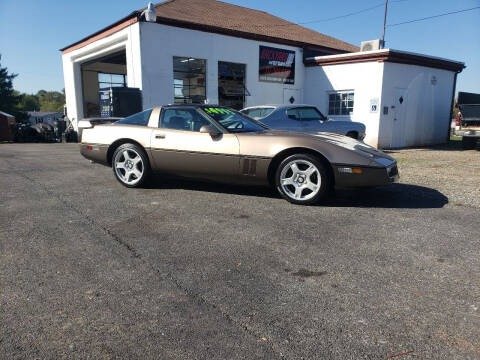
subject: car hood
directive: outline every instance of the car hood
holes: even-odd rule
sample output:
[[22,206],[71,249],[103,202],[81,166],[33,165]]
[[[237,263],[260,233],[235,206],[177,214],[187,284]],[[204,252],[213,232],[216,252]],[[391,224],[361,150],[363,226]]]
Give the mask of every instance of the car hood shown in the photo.
[[274,136],[287,137],[291,139],[295,139],[299,142],[312,143],[319,143],[317,144],[326,143],[332,145],[333,147],[340,148],[351,151],[362,157],[371,160],[382,159],[388,159],[390,163],[396,160],[384,152],[383,152],[363,142],[340,134],[327,132],[315,133],[305,133],[293,131],[269,129],[256,134],[261,134],[264,136]]

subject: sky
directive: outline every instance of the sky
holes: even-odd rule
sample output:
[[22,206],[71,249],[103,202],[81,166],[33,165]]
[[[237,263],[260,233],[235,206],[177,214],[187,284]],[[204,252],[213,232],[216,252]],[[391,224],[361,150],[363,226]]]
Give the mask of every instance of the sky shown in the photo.
[[[2,67],[7,66],[9,71],[20,75],[14,80],[14,88],[22,92],[35,93],[40,89],[60,91],[64,86],[60,49],[109,25],[135,10],[146,6],[147,1],[142,0],[0,0],[0,50]],[[387,27],[386,36],[386,47],[399,50],[415,52],[465,62],[467,68],[458,76],[457,91],[480,92],[480,9],[403,25]],[[355,15],[332,20],[325,20],[381,5],[385,0],[296,0],[292,1],[278,0],[224,0],[234,4],[265,11],[295,23],[312,22],[303,26],[359,46],[361,41],[381,38],[384,10],[382,6]],[[480,0],[390,0],[387,24],[393,24],[414,19],[480,6]]]

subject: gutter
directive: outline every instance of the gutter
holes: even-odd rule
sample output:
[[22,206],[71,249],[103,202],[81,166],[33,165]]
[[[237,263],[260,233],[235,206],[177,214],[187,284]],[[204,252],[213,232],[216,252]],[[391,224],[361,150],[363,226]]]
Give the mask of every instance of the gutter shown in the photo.
[[305,66],[320,66],[344,64],[352,63],[369,62],[375,61],[380,62],[389,62],[407,64],[442,69],[457,72],[455,73],[461,72],[465,67],[465,63],[426,55],[413,53],[390,49],[382,49],[380,50],[343,54],[337,55],[331,55],[314,57],[305,59]]

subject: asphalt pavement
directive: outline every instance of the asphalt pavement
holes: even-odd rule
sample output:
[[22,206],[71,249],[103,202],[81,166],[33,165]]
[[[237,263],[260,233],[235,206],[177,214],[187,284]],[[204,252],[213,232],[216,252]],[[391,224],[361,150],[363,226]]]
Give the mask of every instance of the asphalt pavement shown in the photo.
[[480,208],[453,205],[442,192],[412,182],[365,190],[337,190],[335,197],[316,207],[295,206],[278,197],[272,190],[157,177],[148,189],[127,189],[115,180],[111,169],[82,159],[77,144],[0,144],[0,359],[281,359],[480,359]]

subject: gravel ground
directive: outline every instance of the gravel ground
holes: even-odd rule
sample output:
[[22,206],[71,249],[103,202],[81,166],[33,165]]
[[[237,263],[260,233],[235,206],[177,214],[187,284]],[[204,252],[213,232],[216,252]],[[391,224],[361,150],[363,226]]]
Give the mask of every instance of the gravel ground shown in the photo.
[[431,148],[410,149],[395,151],[389,151],[391,155],[396,158],[399,164],[399,169],[401,177],[401,183],[420,185],[437,190],[445,195],[449,199],[448,206],[462,206],[480,208],[480,151],[472,150],[462,150],[460,141],[452,141],[450,144]]
[[158,178],[151,188],[128,189],[118,184],[109,168],[83,160],[76,144],[0,144],[0,323],[0,359],[400,359],[480,359],[480,239],[478,235],[479,208],[461,199],[448,176],[471,174],[466,163],[478,161],[480,153],[443,150],[408,150],[393,153],[400,160],[401,182],[387,187],[349,191],[337,190],[336,197],[318,206],[293,206],[265,188],[251,188]]

